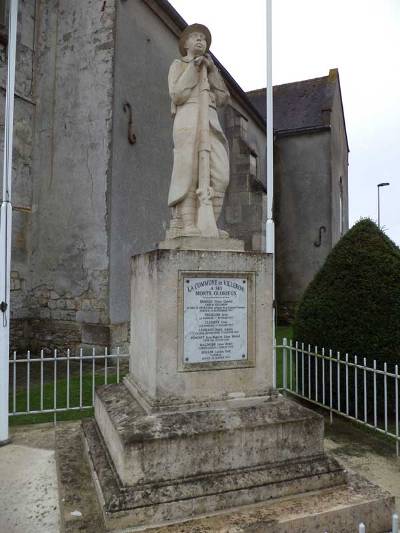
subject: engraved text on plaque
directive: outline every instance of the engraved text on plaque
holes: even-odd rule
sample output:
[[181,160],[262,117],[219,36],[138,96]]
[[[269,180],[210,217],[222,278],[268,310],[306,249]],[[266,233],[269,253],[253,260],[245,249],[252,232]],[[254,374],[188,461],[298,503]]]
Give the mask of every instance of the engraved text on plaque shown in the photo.
[[183,281],[184,301],[184,333],[183,354],[185,363],[204,363],[228,361],[246,360],[248,356],[247,351],[247,278],[219,277],[185,277]]

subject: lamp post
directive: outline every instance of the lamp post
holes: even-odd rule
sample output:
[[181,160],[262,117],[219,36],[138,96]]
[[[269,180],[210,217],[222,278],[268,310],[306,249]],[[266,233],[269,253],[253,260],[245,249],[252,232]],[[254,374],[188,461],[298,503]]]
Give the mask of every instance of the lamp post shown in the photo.
[[8,421],[9,360],[10,305],[10,278],[11,256],[11,233],[12,215],[11,192],[13,132],[14,98],[15,76],[16,43],[17,29],[18,0],[11,0],[9,6],[8,59],[8,67],[6,97],[5,118],[4,149],[3,182],[3,189],[0,213],[0,446],[6,444],[9,440]]
[[385,186],[389,186],[391,184],[388,182],[382,182],[377,185],[378,203],[378,225],[379,229],[381,227],[380,224],[380,188]]
[[[272,256],[272,351],[274,351],[275,337],[275,317],[276,313],[275,308],[275,228],[273,216],[274,178],[273,174],[274,170],[273,155],[273,96],[272,73],[272,0],[266,0],[266,99],[266,167],[267,189],[267,210],[266,233],[266,253],[273,255]],[[276,388],[277,379],[276,362],[275,356],[273,359],[273,387]]]

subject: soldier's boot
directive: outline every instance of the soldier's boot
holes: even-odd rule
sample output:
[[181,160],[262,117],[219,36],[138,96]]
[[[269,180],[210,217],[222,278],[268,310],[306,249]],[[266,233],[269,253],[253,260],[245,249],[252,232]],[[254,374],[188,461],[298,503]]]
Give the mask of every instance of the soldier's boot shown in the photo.
[[195,223],[197,210],[196,208],[197,202],[197,198],[195,193],[189,193],[186,197],[181,203],[179,207],[180,215],[182,221],[182,225],[181,236],[200,236],[201,234]]
[[[222,209],[224,197],[224,193],[216,192],[214,190],[214,195],[212,199],[213,209],[216,222],[217,224]],[[229,234],[225,231],[218,228],[219,236],[221,238],[229,238]]]

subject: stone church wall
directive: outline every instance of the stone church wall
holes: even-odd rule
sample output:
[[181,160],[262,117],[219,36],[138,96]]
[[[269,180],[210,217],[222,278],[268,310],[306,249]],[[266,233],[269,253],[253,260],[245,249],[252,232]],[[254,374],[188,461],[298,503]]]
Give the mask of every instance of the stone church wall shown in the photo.
[[[60,339],[64,346],[85,343],[92,344],[108,342],[108,273],[108,225],[107,196],[111,149],[113,59],[114,49],[114,1],[82,0],[37,0],[35,23],[26,23],[27,15],[34,2],[21,2],[22,32],[31,27],[31,56],[35,59],[25,71],[25,76],[31,73],[33,87],[31,97],[34,103],[33,162],[30,167],[29,188],[32,201],[25,235],[26,239],[25,252],[29,259],[24,276],[13,274],[14,286],[12,305],[15,328],[24,333],[20,343],[34,347],[57,345]],[[18,257],[14,251],[13,268],[18,267]],[[25,299],[17,298],[17,291],[23,289]],[[14,223],[15,238],[18,239],[18,223]],[[18,68],[21,78],[24,73]]]
[[[29,251],[28,236],[32,213],[32,145],[35,107],[34,66],[35,14],[35,2],[21,1],[17,31],[18,45],[16,57],[16,69],[14,119],[14,140],[12,186],[13,220],[12,264],[11,283],[12,315],[14,319],[11,324],[11,337],[24,336],[24,327],[20,319],[26,316],[27,312],[29,285]],[[7,74],[7,49],[5,44],[0,44],[0,161],[3,163],[4,149],[5,99],[6,94]],[[1,191],[3,180],[3,164],[0,168]]]
[[[179,55],[177,43],[183,22],[173,18],[153,0],[131,0],[124,2],[113,0],[38,0],[20,2],[17,89],[23,97],[16,99],[13,259],[12,286],[12,330],[13,349],[89,345],[126,344],[129,336],[129,265],[131,256],[153,248],[162,239],[169,220],[167,201],[172,165],[172,121],[167,83],[169,65]],[[244,239],[247,249],[262,249],[266,200],[263,183],[265,135],[262,126],[253,119],[234,88],[230,105],[220,113],[230,145],[231,184],[226,197],[222,224],[234,237]],[[128,135],[135,135],[135,143],[130,142]],[[129,129],[130,110],[133,126]]]

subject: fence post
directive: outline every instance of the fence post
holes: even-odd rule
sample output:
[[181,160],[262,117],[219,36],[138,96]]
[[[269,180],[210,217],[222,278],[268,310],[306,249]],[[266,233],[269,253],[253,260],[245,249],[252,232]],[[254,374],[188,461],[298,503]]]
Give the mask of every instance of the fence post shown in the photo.
[[397,533],[399,532],[398,525],[398,515],[396,512],[392,517],[392,533]]
[[312,400],[311,399],[311,346],[312,345],[308,344],[308,350],[307,355],[308,359],[308,399]]
[[354,372],[354,402],[355,400],[354,412],[356,420],[358,420],[358,359],[356,355],[354,358],[354,365],[355,363]]
[[55,348],[54,353],[54,366],[53,371],[54,373],[53,377],[54,381],[53,396],[53,407],[54,411],[53,416],[53,422],[55,426],[57,422],[57,351]]
[[384,366],[384,420],[385,434],[387,434],[388,430],[388,424],[387,405],[387,378],[387,364],[385,361]]
[[286,336],[283,340],[283,362],[282,366],[283,380],[283,387],[286,391],[287,387],[287,339]]
[[377,377],[376,368],[377,370],[376,360],[374,360],[373,363],[373,395],[374,401],[373,405],[374,411],[374,426],[376,429],[377,425],[377,382],[376,375]]
[[30,411],[30,372],[31,368],[30,367],[31,353],[29,349],[27,352],[27,368],[26,387],[27,394],[26,403],[26,410],[28,414]]
[[322,348],[321,355],[322,353],[322,402],[325,407],[326,402],[325,387],[325,348]]
[[274,339],[273,352],[273,389],[276,389],[277,387],[277,345],[276,338]]
[[305,363],[304,350],[304,344],[302,341],[302,349],[301,347],[302,353],[302,395],[304,398],[305,390],[304,384],[305,380],[305,366],[304,368]]
[[367,385],[366,368],[367,362],[365,356],[363,359],[363,368],[364,366],[363,373],[364,393],[364,423],[367,424],[368,420],[367,401]]
[[340,359],[340,352],[337,352],[337,411],[341,413],[341,396],[340,398],[341,392],[341,386]]
[[396,420],[395,418],[396,434],[396,453],[398,457],[399,455],[399,442],[400,438],[399,433],[399,396],[398,392],[399,380],[399,375],[398,366],[396,363],[395,368],[395,414]]
[[332,349],[329,349],[329,377],[330,375],[329,384],[329,392],[330,400],[329,398],[330,412],[330,423],[333,424],[333,386],[332,388],[333,379],[332,362],[333,354]]
[[314,360],[315,382],[315,401],[318,402],[318,347],[316,346],[315,345],[314,349],[315,357],[314,355],[315,362]]
[[349,364],[348,357],[348,353],[346,353],[345,356],[345,376],[346,396],[346,415],[349,415],[349,367],[348,362]]

